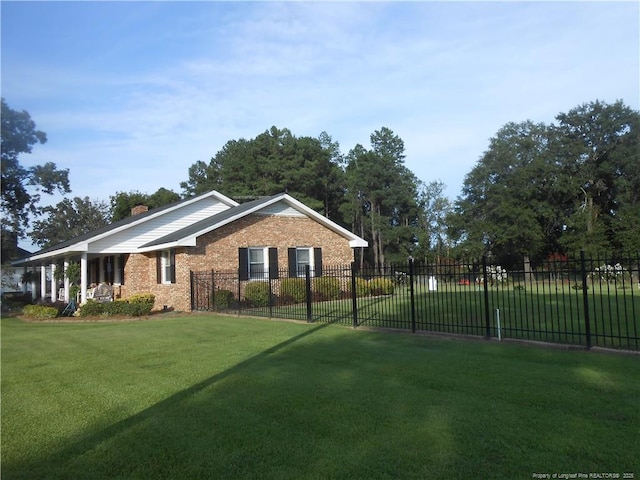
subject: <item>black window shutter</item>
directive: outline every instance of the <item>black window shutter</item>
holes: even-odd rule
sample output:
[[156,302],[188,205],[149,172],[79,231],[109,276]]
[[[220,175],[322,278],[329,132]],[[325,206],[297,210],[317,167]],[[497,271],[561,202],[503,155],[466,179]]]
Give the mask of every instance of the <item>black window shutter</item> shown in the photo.
[[269,279],[279,279],[278,263],[277,248],[268,248],[269,266]]
[[170,262],[171,266],[170,273],[170,283],[176,283],[176,268],[175,259],[176,261],[175,249],[171,249],[170,252]]
[[318,277],[323,275],[322,274],[322,249],[318,247],[314,248],[314,276]]
[[156,266],[157,282],[158,284],[162,283],[162,252],[157,250],[156,255]]
[[296,248],[288,248],[288,273],[290,278],[294,278],[297,277],[297,257]]
[[239,263],[239,280],[243,281],[249,279],[249,259],[248,248],[242,247],[238,251]]

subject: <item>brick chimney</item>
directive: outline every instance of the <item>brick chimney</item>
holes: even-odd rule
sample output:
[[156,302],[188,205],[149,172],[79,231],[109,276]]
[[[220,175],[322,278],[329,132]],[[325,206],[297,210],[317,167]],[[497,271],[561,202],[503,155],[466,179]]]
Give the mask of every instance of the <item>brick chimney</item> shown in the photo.
[[148,206],[144,205],[135,205],[131,210],[131,216],[133,216],[141,214],[146,212],[149,210]]

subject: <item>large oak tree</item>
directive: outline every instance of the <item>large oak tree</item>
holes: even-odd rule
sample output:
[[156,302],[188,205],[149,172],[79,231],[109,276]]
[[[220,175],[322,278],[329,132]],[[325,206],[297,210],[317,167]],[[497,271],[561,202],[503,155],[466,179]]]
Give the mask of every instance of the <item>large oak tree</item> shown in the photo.
[[46,134],[38,129],[26,110],[18,111],[9,107],[4,98],[1,99],[1,183],[2,239],[10,238],[15,240],[25,236],[31,216],[37,213],[42,194],[52,194],[57,192],[64,194],[70,192],[68,173],[68,169],[59,170],[53,162],[27,167],[23,166],[19,159],[20,155],[31,153],[34,145],[39,144],[44,144],[47,140]]
[[55,205],[42,208],[40,213],[43,217],[33,222],[34,229],[29,235],[33,242],[41,247],[45,248],[98,229],[108,224],[110,217],[108,204],[102,201],[92,201],[88,198],[75,197],[71,199],[67,198]]
[[639,114],[620,102],[610,105],[593,101],[557,116],[557,124],[547,125],[530,122],[510,123],[500,129],[477,164],[465,178],[462,193],[456,203],[456,213],[450,220],[464,252],[476,255],[487,253],[497,255],[518,254],[540,259],[556,251],[573,254],[582,249],[590,254],[614,250],[637,251],[639,244],[637,237],[640,208],[640,125]]

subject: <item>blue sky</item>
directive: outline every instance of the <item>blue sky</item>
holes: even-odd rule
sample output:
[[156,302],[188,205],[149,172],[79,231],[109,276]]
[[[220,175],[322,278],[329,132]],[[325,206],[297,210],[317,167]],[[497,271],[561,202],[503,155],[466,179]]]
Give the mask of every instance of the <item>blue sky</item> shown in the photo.
[[489,140],[508,121],[552,122],[557,114],[598,99],[610,103],[620,99],[635,110],[639,108],[640,62],[640,4],[636,2],[286,2],[1,2],[2,95],[12,108],[28,111],[49,140],[20,158],[24,166],[52,161],[60,168],[70,168],[72,195],[107,201],[117,191],[152,193],[162,186],[180,193],[179,182],[187,180],[189,167],[198,160],[209,161],[229,139],[253,138],[273,126],[290,129],[295,136],[316,136],[326,130],[345,154],[358,143],[369,147],[369,134],[385,125],[405,140],[407,166],[422,181],[442,180],[447,186],[446,194],[453,199],[459,194],[464,178],[488,146]]

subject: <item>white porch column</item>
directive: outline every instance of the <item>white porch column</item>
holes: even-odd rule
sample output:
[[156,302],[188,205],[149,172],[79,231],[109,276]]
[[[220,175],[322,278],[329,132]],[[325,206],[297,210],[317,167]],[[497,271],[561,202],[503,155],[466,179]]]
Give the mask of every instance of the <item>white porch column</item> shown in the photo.
[[42,264],[40,268],[41,268],[41,294],[40,296],[43,301],[46,297],[46,290],[47,292],[46,283],[46,265]]
[[65,258],[64,263],[64,270],[65,274],[64,281],[64,301],[68,303],[70,300],[70,284],[69,279],[67,275],[67,270],[69,266],[69,260]]
[[36,281],[36,272],[37,270],[35,265],[32,265],[31,270],[32,275],[31,276],[31,283],[32,301],[35,301],[37,297],[37,293],[36,286],[37,286]]
[[81,304],[86,303],[87,299],[87,284],[88,274],[87,270],[88,264],[88,255],[86,252],[81,254],[81,259],[80,263],[81,269]]
[[56,269],[57,265],[53,262],[51,265],[51,302],[53,303],[57,301],[57,283],[55,277]]
[[115,255],[114,258],[113,268],[114,270],[114,284],[121,285],[122,281],[121,275],[120,256],[121,255]]

